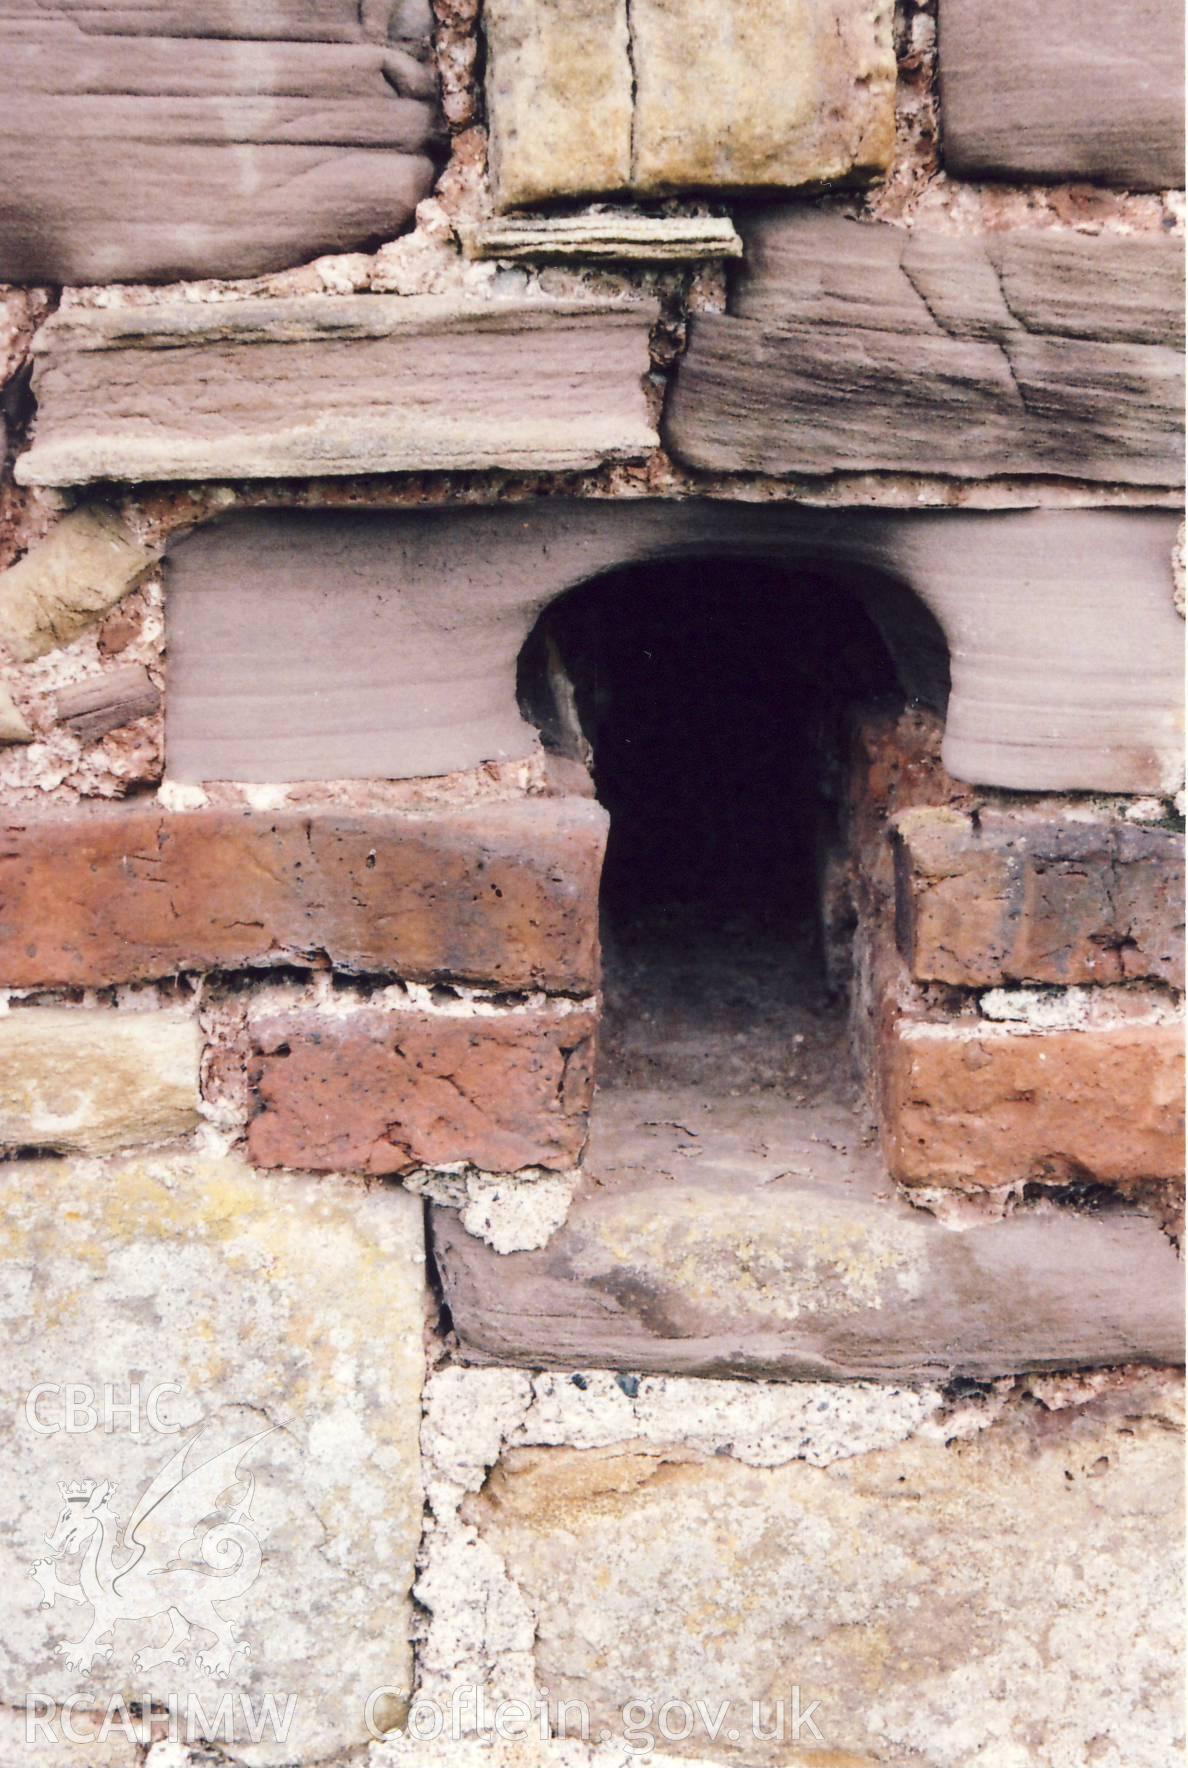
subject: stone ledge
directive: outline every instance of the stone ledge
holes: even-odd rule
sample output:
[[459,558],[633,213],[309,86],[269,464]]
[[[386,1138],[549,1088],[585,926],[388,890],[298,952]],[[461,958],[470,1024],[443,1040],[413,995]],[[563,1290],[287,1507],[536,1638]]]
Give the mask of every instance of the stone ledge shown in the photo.
[[39,407],[35,441],[15,466],[19,483],[61,487],[90,482],[237,479],[439,470],[570,470],[641,457],[657,444],[643,392],[656,304],[481,302],[445,297],[360,296],[283,298],[70,311],[53,318],[37,337],[34,385]]
[[984,1380],[1019,1370],[1082,1367],[1121,1361],[1179,1362],[1184,1354],[1182,1277],[1174,1249],[1153,1221],[1130,1208],[1085,1215],[1072,1210],[1028,1211],[956,1233],[895,1197],[874,1151],[853,1150],[845,1174],[824,1172],[829,1148],[791,1146],[779,1105],[718,1101],[712,1118],[701,1113],[695,1159],[680,1136],[651,1120],[696,1112],[700,1096],[601,1094],[585,1179],[571,1205],[569,1219],[544,1249],[501,1256],[466,1232],[452,1212],[433,1211],[433,1243],[453,1321],[467,1359],[483,1362],[773,1378],[912,1382],[961,1376]]

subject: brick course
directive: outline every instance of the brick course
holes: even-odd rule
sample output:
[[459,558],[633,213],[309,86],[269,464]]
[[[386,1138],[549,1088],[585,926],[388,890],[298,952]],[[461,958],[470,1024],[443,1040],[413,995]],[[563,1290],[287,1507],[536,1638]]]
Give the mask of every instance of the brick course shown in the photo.
[[56,816],[26,817],[11,813],[0,831],[0,975],[7,986],[102,985],[169,975],[178,971],[313,962],[355,972],[389,972],[413,979],[450,978],[588,994],[597,976],[597,887],[606,822],[604,811],[588,799],[530,799],[419,815],[391,812],[207,810],[175,815],[158,807],[93,806]]

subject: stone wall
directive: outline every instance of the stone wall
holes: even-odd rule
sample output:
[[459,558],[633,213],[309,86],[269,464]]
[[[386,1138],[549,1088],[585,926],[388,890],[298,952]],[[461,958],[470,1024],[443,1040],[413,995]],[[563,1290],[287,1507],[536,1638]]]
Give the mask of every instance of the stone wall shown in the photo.
[[[0,2],[0,465],[0,1139],[9,1353],[0,1761],[153,1768],[622,1768],[641,1757],[710,1765],[1165,1768],[1183,1746],[1179,1699],[1183,1160],[1182,23],[1174,6],[907,0],[361,0]],[[656,852],[708,894],[713,920],[648,944],[622,907],[656,902]],[[796,849],[795,905],[771,882]]]

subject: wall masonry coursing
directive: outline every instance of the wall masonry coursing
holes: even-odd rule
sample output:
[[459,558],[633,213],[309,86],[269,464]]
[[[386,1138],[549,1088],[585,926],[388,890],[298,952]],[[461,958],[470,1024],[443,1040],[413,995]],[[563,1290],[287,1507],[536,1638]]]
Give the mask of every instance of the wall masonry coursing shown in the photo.
[[[0,1762],[167,1768],[626,1768],[639,1759],[716,1768],[1024,1768],[1033,1762],[1163,1768],[1181,1752],[1183,1060],[1183,22],[1172,5],[951,0],[313,0],[0,0],[0,1172],[6,1360]],[[664,946],[646,835],[727,885]],[[746,919],[790,843],[806,855],[797,890]],[[656,644],[663,670],[614,673]]]

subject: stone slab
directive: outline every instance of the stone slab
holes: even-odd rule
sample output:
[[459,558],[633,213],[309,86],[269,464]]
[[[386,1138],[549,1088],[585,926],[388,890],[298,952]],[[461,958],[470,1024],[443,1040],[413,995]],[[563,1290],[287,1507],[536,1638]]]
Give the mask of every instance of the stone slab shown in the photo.
[[1153,1220],[1125,1207],[1099,1215],[1026,1211],[958,1233],[893,1196],[876,1151],[861,1145],[859,1125],[795,1114],[779,1099],[707,1100],[703,1093],[635,1094],[614,1089],[597,1095],[585,1182],[571,1205],[568,1220],[544,1249],[500,1255],[467,1232],[453,1211],[433,1210],[434,1252],[464,1357],[474,1362],[779,1379],[905,1382],[962,1377],[984,1380],[1021,1370],[1090,1367],[1124,1361],[1179,1362],[1183,1356],[1183,1282],[1174,1249]]
[[725,315],[697,314],[665,408],[665,444],[685,463],[707,470],[785,475],[862,471],[933,473],[956,478],[1033,474],[1135,485],[1174,486],[1183,483],[1183,258],[1175,240],[1022,231],[972,238],[858,222],[811,210],[780,208],[743,222],[747,267]]
[[524,799],[457,811],[352,813],[331,808],[274,812],[213,810],[173,813],[151,806],[98,806],[38,818],[11,811],[0,826],[0,986],[103,985],[197,970],[321,962],[343,969],[420,980],[452,977],[515,989],[547,988],[588,995],[597,978],[597,886],[606,826],[605,812],[588,799]]
[[193,1129],[199,1121],[199,1071],[201,1040],[193,1014],[165,1009],[149,1012],[35,1007],[14,1009],[0,1016],[0,1146],[7,1152],[30,1149],[101,1154],[140,1144],[168,1141]]
[[[943,760],[954,777],[992,787],[1174,793],[1183,778],[1183,627],[1172,602],[1176,515],[1159,511],[837,512],[707,499],[618,503],[552,499],[496,509],[245,513],[205,526],[175,545],[169,557],[167,754],[169,777],[184,781],[418,777],[529,754],[536,740],[515,702],[516,659],[540,610],[553,597],[623,566],[690,552],[785,564],[794,589],[799,567],[810,566],[819,592],[855,590],[878,623],[910,694],[934,668],[938,623],[952,663]],[[932,631],[923,659],[921,627]]]
[[860,181],[887,169],[894,147],[896,69],[889,8],[878,0],[828,0],[823,4],[761,0],[725,10],[710,0],[515,0],[494,0],[483,12],[488,53],[486,96],[491,132],[491,169],[498,205],[502,210],[563,197],[624,192],[653,197],[686,189],[778,189]]
[[[775,1768],[818,1760],[852,1768],[897,1768],[908,1760],[957,1768],[1067,1761],[1164,1768],[1182,1746],[1182,1563],[1178,1549],[1183,1481],[1179,1397],[1167,1383],[1120,1383],[1087,1403],[1021,1403],[984,1429],[920,1431],[904,1443],[816,1466],[803,1459],[755,1467],[730,1450],[710,1456],[682,1443],[678,1425],[667,1443],[507,1449],[461,1514],[477,1531],[479,1549],[499,1556],[524,1619],[536,1684],[555,1703],[581,1702],[592,1736],[642,1747],[678,1733],[680,1754]],[[574,1566],[599,1598],[594,1614],[574,1610]],[[815,1722],[792,1731],[796,1713]]]
[[442,140],[427,9],[324,0],[305,7],[288,0],[252,0],[245,6],[214,0],[136,7],[58,0],[31,8],[18,0],[5,0],[0,12],[0,151],[8,168],[0,211],[0,280],[75,284],[251,276],[284,268],[323,253],[366,248],[403,231],[432,185]]
[[38,411],[34,446],[17,461],[17,478],[27,484],[326,475],[429,470],[572,469],[645,454],[656,442],[643,395],[654,302],[606,308],[580,303],[480,302],[450,297],[357,296],[249,299],[204,306],[169,302],[149,309],[86,310],[57,317],[38,334],[34,380]]
[[894,150],[896,69],[890,6],[879,0],[762,0],[724,7],[719,0],[628,0],[635,92],[632,146],[632,186],[641,194],[658,195],[686,188],[765,189],[806,187],[861,181],[887,170]]
[[1009,1024],[959,1021],[930,1023],[902,1018],[890,1029],[882,1060],[884,1138],[891,1171],[901,1184],[973,1190],[1030,1182],[1132,1184],[1161,1179],[1181,1181],[1184,1169],[1184,1026],[1181,1020],[1147,1023],[1126,1020],[1068,1030],[1030,1031]]
[[939,31],[943,161],[951,175],[970,178],[1003,177],[1024,180],[1086,179],[1138,190],[1174,188],[1184,183],[1184,12],[1173,0],[1150,0],[1120,8],[1109,0],[1049,0],[1039,9],[1021,0],[1003,0],[989,8],[977,0],[939,0]]
[[145,576],[160,556],[159,549],[140,541],[116,512],[101,504],[88,504],[62,515],[45,537],[0,575],[0,641],[17,661],[27,662],[71,641],[96,622]]
[[[143,1158],[106,1167],[76,1160],[2,1164],[6,1399],[10,1421],[0,1451],[4,1489],[15,1497],[1,1553],[0,1678],[5,1705],[23,1706],[27,1690],[60,1705],[78,1692],[83,1712],[117,1698],[179,1708],[183,1728],[195,1697],[210,1715],[227,1696],[234,1735],[221,1746],[251,1767],[319,1761],[367,1741],[364,1706],[372,1689],[408,1690],[412,1673],[410,1590],[423,1515],[418,1443],[423,1366],[424,1274],[420,1204],[400,1191],[351,1181],[257,1175],[237,1160]],[[56,1595],[56,1585],[74,1588],[98,1538],[51,1564],[46,1542],[63,1512],[84,1532],[57,1482],[97,1481],[90,1510],[112,1555],[100,1577],[103,1607]],[[175,1468],[163,1499],[138,1528],[144,1572],[180,1559],[174,1570],[146,1579],[118,1539],[151,1481],[189,1443],[185,1472],[230,1448],[233,1456],[187,1493]],[[201,1576],[221,1578],[218,1610],[239,1647],[223,1670]],[[270,1693],[281,1718],[295,1697],[289,1726],[265,1724],[260,1742],[247,1736],[245,1698],[260,1712]],[[190,1627],[181,1664],[165,1655],[170,1600]],[[74,1667],[97,1651],[93,1669]]]
[[732,259],[742,256],[742,241],[729,217],[704,215],[644,215],[634,211],[598,208],[589,212],[566,215],[505,216],[482,224],[463,238],[468,254],[479,259],[528,260],[599,260],[653,262],[675,262]]
[[900,948],[915,978],[972,987],[1021,982],[1068,985],[1154,980],[1184,988],[1184,837],[1169,830],[1086,816],[1059,819],[1025,811],[979,810],[977,817],[950,810],[914,809],[894,819],[897,921]]
[[249,1071],[255,1110],[248,1129],[250,1154],[258,1165],[393,1174],[463,1164],[501,1174],[529,1167],[570,1170],[582,1155],[593,1085],[594,1010],[547,1008],[469,1015],[422,1011],[361,1010],[334,1016],[303,1009],[252,1018],[253,1059]]

